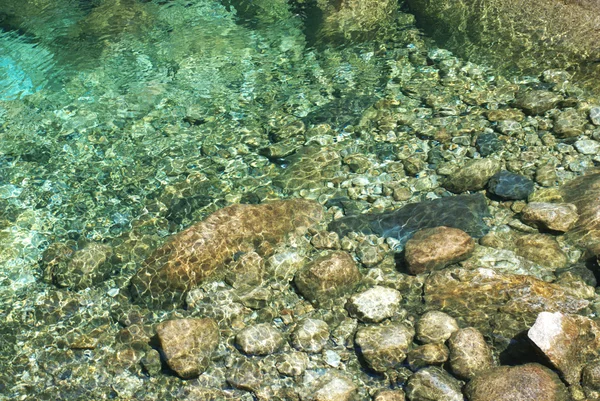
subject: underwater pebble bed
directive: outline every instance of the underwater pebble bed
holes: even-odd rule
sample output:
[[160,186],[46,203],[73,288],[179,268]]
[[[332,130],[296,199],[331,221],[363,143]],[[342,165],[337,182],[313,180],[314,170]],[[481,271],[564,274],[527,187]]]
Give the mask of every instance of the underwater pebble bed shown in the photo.
[[[26,7],[21,11],[30,21],[28,34],[0,36],[0,48],[13,49],[0,59],[0,71],[10,71],[0,106],[0,399],[13,400],[362,400],[497,400],[519,391],[523,377],[530,378],[523,391],[540,400],[593,399],[600,395],[596,314],[600,306],[596,288],[600,198],[600,99],[577,85],[566,70],[545,70],[538,76],[507,76],[458,58],[420,34],[411,15],[399,11],[385,36],[325,45],[310,43],[305,27],[286,3],[248,23],[219,2],[144,2],[111,0],[86,10],[70,11],[59,27],[33,23],[41,16]],[[89,52],[79,60],[56,43],[78,43]],[[59,14],[61,1],[44,11]]]

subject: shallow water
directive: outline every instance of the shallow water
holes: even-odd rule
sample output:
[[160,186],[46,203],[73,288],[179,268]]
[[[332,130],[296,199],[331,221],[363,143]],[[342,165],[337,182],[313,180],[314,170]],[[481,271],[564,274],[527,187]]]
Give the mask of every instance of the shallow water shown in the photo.
[[[440,177],[430,167],[455,158],[460,161],[475,152],[468,135],[484,130],[473,110],[508,101],[516,84],[549,87],[534,76],[502,78],[490,68],[455,58],[449,51],[440,49],[418,29],[412,15],[399,8],[395,17],[364,29],[328,24],[315,4],[264,0],[223,2],[207,0],[0,0],[0,317],[5,323],[0,338],[0,399],[159,399],[180,399],[177,379],[170,373],[153,376],[147,394],[142,388],[150,375],[130,369],[111,369],[112,344],[130,307],[126,293],[128,282],[145,258],[169,237],[226,205],[238,203],[256,203],[296,197],[312,198],[329,207],[327,218],[397,209],[406,204],[450,195],[438,189]],[[77,288],[53,275],[53,263],[65,254],[88,247],[90,243],[108,245],[109,273],[89,288]],[[73,336],[101,337],[100,332],[111,338],[100,346],[73,346]],[[225,381],[216,373],[200,384],[209,388]],[[574,168],[559,171],[559,183],[582,171]],[[360,379],[376,388],[378,382],[371,377]],[[579,162],[593,167],[592,156]],[[245,390],[231,396],[251,397]]]

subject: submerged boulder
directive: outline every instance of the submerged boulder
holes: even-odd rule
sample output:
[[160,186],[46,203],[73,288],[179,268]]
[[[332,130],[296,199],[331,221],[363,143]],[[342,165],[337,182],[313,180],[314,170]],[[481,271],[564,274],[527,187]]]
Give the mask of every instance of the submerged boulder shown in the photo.
[[384,237],[392,237],[399,241],[398,247],[402,247],[415,232],[422,229],[443,226],[456,228],[464,231],[472,237],[479,238],[486,234],[489,230],[482,218],[489,216],[486,200],[482,194],[475,194],[446,197],[433,200],[409,204],[395,211],[377,214],[365,214],[354,216],[349,216],[333,221],[329,226],[329,230],[337,233],[342,236],[354,231],[366,234],[374,234]]
[[568,391],[557,375],[549,369],[536,363],[514,366],[502,366],[492,369],[483,372],[469,382],[465,389],[465,393],[469,401],[566,401],[570,399]]
[[565,201],[575,205],[579,214],[579,218],[575,224],[568,233],[568,237],[575,241],[580,245],[590,248],[597,248],[600,244],[600,173],[594,173],[579,177],[565,184],[560,190],[562,197]]
[[546,282],[530,276],[498,273],[491,269],[480,268],[472,270],[448,268],[444,270],[432,272],[425,282],[424,289],[424,296],[427,307],[444,311],[487,333],[491,322],[498,327],[508,321],[512,326],[504,328],[507,337],[532,326],[539,312],[546,311],[569,313],[576,313],[589,305],[589,301],[584,297],[593,296],[594,292],[582,292],[577,289]]
[[323,209],[317,202],[299,199],[293,199],[258,205],[239,204],[223,208],[215,212],[202,221],[175,235],[149,257],[131,281],[131,290],[133,297],[157,305],[165,306],[181,304],[186,292],[210,276],[238,253],[251,251],[264,242],[278,242],[291,232],[316,226],[323,217]]

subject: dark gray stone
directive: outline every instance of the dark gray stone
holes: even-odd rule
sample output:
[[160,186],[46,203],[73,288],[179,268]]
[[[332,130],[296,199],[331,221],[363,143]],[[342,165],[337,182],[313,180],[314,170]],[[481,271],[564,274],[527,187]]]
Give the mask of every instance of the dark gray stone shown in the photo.
[[480,238],[489,231],[489,227],[484,223],[483,217],[490,216],[484,196],[479,194],[446,197],[407,205],[395,211],[378,214],[366,214],[345,217],[334,221],[329,225],[329,230],[336,232],[341,236],[353,231],[368,234],[376,234],[383,237],[393,237],[399,241],[398,248],[403,248],[407,240],[419,229],[443,226],[458,228],[466,232],[474,238]]
[[499,140],[497,134],[493,133],[485,133],[477,137],[476,144],[477,149],[482,157],[486,157],[503,149],[503,141]]
[[534,185],[533,181],[526,177],[518,174],[503,170],[493,176],[488,183],[488,190],[492,193],[504,199],[517,200],[527,199],[527,197],[534,191]]

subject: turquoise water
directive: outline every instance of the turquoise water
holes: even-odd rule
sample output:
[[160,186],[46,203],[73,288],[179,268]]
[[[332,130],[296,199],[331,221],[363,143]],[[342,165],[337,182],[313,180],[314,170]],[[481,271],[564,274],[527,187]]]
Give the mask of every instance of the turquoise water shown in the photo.
[[[369,399],[377,390],[403,387],[410,372],[405,366],[393,373],[371,374],[349,348],[338,343],[312,358],[306,375],[296,378],[275,373],[265,393],[228,377],[240,361],[231,336],[246,323],[267,321],[284,327],[288,312],[321,318],[344,333],[345,310],[313,310],[288,284],[270,287],[271,299],[253,298],[245,304],[222,282],[203,289],[207,294],[196,309],[165,311],[144,308],[131,302],[127,284],[146,258],[171,236],[227,206],[239,203],[255,204],[289,198],[308,198],[324,204],[328,220],[362,212],[379,213],[414,203],[452,195],[439,184],[459,164],[484,152],[475,143],[481,133],[498,133],[506,148],[495,155],[506,167],[535,179],[535,161],[554,163],[557,172],[547,186],[540,177],[536,187],[556,187],[600,162],[594,151],[576,153],[569,138],[562,147],[546,138],[558,108],[545,117],[526,116],[512,103],[519,88],[551,90],[563,96],[563,109],[580,103],[579,113],[586,119],[593,100],[582,100],[588,92],[560,74],[502,75],[494,65],[475,64],[437,46],[404,4],[391,3],[261,0],[0,0],[0,320],[0,400],[189,399],[298,399],[273,389],[304,387],[328,369],[346,370],[357,385],[356,399]],[[205,315],[219,320],[223,338],[210,371],[194,380],[182,381],[160,359],[153,326],[165,319]],[[394,271],[394,242],[369,237],[377,264]],[[384,282],[368,271],[367,255],[354,236],[337,247],[354,254],[370,284]],[[501,207],[493,197],[491,227],[507,227],[510,211],[518,210],[519,204]],[[318,250],[306,239],[287,244],[300,260],[312,258]],[[422,281],[401,281],[407,305],[421,296]],[[418,301],[395,317],[412,321],[424,310]],[[586,120],[579,125],[587,139],[600,137],[597,129]],[[489,111],[509,112],[504,125],[490,117]],[[96,267],[100,272],[89,281],[78,281]],[[276,365],[266,357],[265,371]]]

